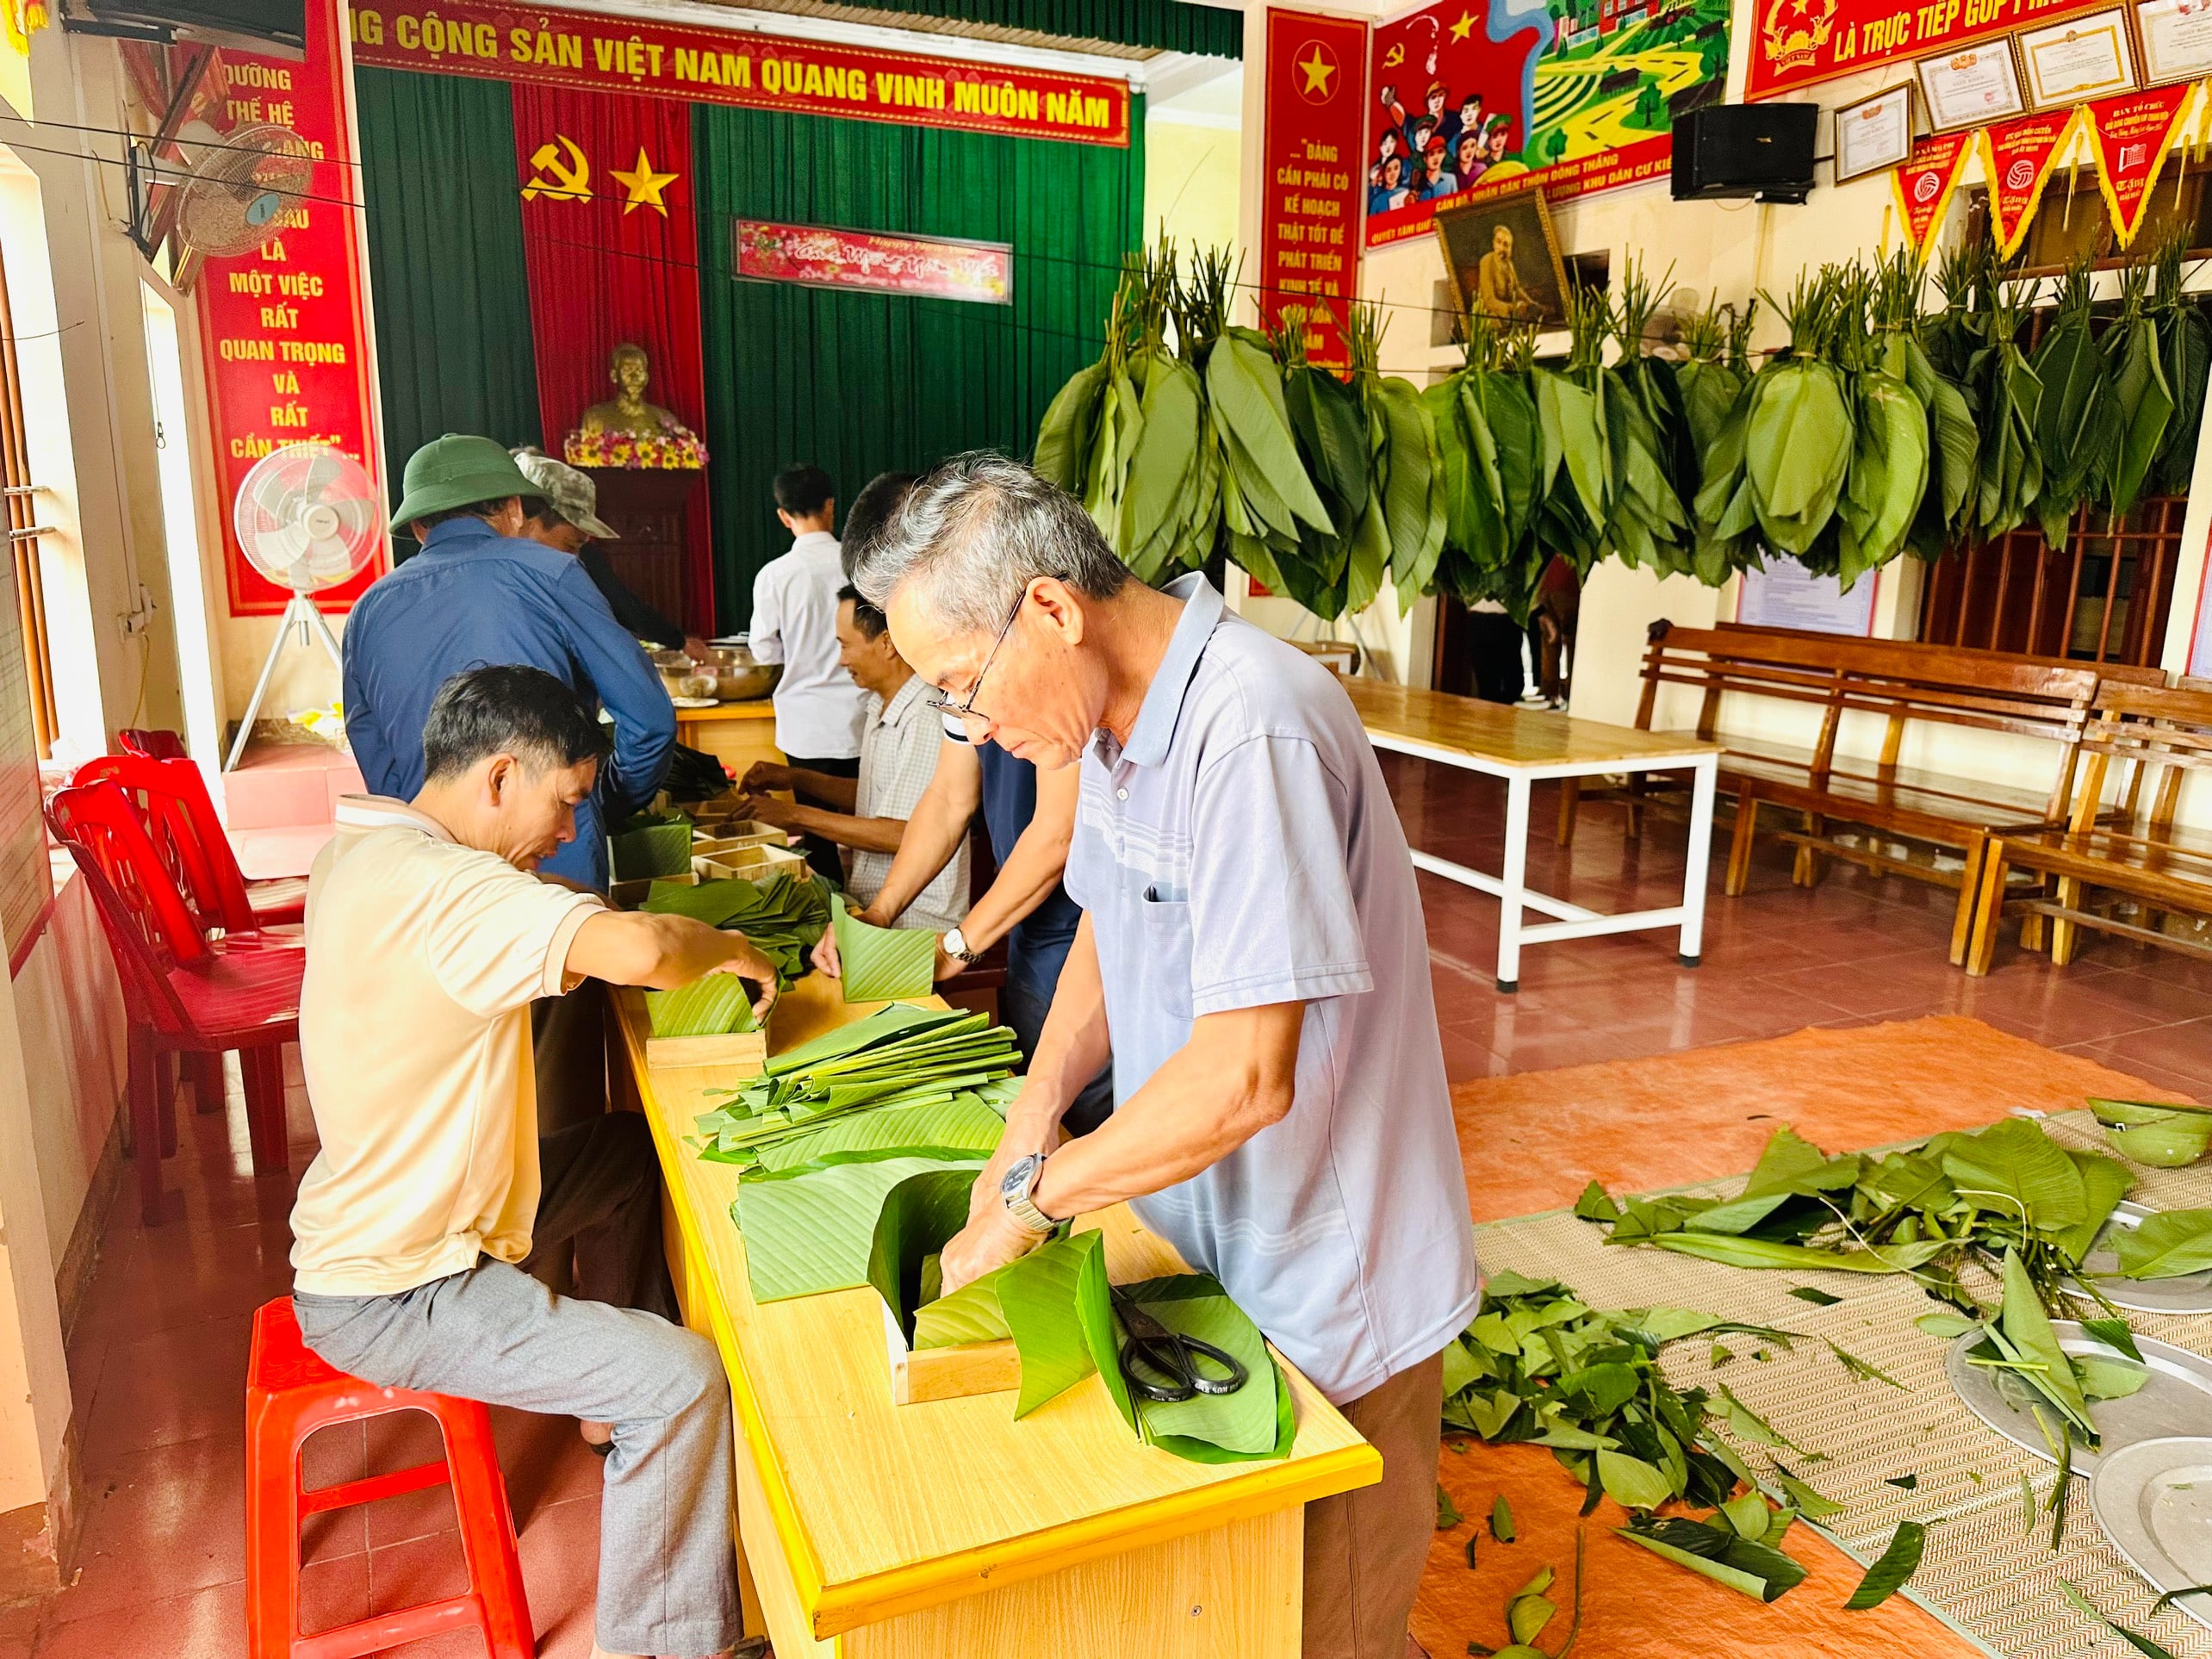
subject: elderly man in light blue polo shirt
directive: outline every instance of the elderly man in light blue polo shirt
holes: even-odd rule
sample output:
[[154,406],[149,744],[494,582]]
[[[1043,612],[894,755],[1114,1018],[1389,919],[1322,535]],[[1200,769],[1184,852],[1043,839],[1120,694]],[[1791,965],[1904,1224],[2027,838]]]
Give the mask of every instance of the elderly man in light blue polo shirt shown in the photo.
[[[1308,1659],[1403,1659],[1409,1613],[1432,1536],[1443,1350],[1477,1311],[1479,1277],[1431,989],[1424,923],[1408,851],[1370,747],[1342,688],[1309,658],[1226,612],[1221,595],[1196,575],[1157,593],[1131,579],[1077,501],[1003,457],[968,456],[923,480],[858,560],[854,582],[886,612],[899,652],[970,730],[1045,768],[1082,764],[1080,808],[1065,883],[1085,914],[999,1150],[976,1186],[970,1223],[941,1258],[948,1291],[1035,1247],[1054,1221],[1125,1201],[1193,1265],[1208,1271],[1384,1455],[1382,1484],[1308,1507],[1304,1652]],[[1117,1103],[1112,1119],[1092,1134],[1059,1146],[1059,1117],[1111,1053]]]

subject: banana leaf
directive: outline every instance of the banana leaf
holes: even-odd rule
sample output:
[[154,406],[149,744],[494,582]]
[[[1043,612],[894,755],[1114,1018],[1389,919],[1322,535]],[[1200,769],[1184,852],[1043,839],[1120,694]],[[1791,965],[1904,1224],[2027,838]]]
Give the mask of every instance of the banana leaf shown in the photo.
[[1099,415],[1099,402],[1107,376],[1107,363],[1102,359],[1078,370],[1054,396],[1041,423],[1033,460],[1034,469],[1043,477],[1071,494],[1080,494],[1093,432]]
[[924,1262],[933,1262],[946,1243],[966,1225],[973,1177],[960,1170],[941,1168],[908,1177],[885,1192],[873,1228],[866,1271],[867,1282],[876,1289],[910,1341],[914,1334],[916,1313],[924,1300]]
[[1235,330],[1223,334],[1209,357],[1205,378],[1210,405],[1223,432],[1233,463],[1248,495],[1253,481],[1261,480],[1289,514],[1315,530],[1330,533],[1333,525],[1297,454],[1279,376],[1272,357]]
[[931,929],[879,929],[859,921],[849,913],[841,898],[835,903],[834,925],[846,1003],[885,1001],[902,997],[929,995],[934,984],[938,935]]
[[685,986],[662,991],[648,990],[644,995],[654,1037],[690,1037],[751,1032],[758,1028],[750,1003],[750,988],[734,973],[713,973]]
[[892,1106],[842,1115],[817,1128],[756,1148],[755,1155],[761,1168],[787,1169],[841,1152],[927,1151],[929,1154],[990,1155],[1004,1129],[1003,1117],[977,1091],[963,1090],[912,1105]]
[[879,1154],[846,1153],[742,1182],[731,1213],[745,1240],[749,1277],[754,1299],[762,1302],[867,1285],[878,1220],[890,1193],[906,1179],[935,1172],[960,1171],[969,1184],[987,1161],[982,1158],[956,1162],[904,1153]]
[[2147,317],[2114,325],[2123,339],[2113,363],[2112,381],[2119,438],[2111,466],[2108,504],[2115,519],[2125,515],[2134,505],[2152,464],[2161,450],[2175,406],[2159,358],[2155,327]]
[[693,823],[687,817],[641,815],[631,819],[610,836],[609,848],[612,878],[618,881],[670,876],[690,872]]

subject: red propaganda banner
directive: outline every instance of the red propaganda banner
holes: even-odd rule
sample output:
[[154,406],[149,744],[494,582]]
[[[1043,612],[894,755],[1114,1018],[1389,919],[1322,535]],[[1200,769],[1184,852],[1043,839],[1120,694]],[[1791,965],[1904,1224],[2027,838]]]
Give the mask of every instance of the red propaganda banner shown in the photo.
[[660,23],[639,17],[459,1],[432,6],[370,4],[352,10],[356,61],[381,67],[460,74],[578,90],[649,94],[670,98],[1126,147],[1129,141],[1130,98],[1126,82],[731,30]]
[[1923,258],[1928,256],[1936,228],[1940,226],[1975,136],[1968,131],[1926,138],[1916,144],[1908,162],[1893,170],[1893,183],[1899,214],[1909,245]]
[[1912,5],[1895,0],[1756,0],[1744,96],[1752,102],[1882,65],[1952,49],[2016,30],[2109,6],[2109,0],[1929,0]]
[[2196,90],[2194,83],[2121,96],[2090,104],[2085,113],[2092,134],[2099,183],[2106,202],[2119,247],[2126,249],[2141,228],[2153,188]]
[[[357,170],[352,165],[334,0],[309,0],[304,62],[225,50],[208,72],[223,76],[223,96],[203,113],[227,142],[264,123],[290,129],[314,160],[307,192],[282,204],[269,221],[270,238],[252,252],[206,260],[196,287],[224,544],[228,604],[233,616],[273,615],[283,611],[290,593],[257,572],[238,546],[230,509],[245,475],[258,459],[278,448],[303,441],[326,444],[361,462],[372,479],[380,477],[359,270]],[[351,581],[315,596],[324,609],[345,609],[385,567],[381,558]]]
[[1729,7],[1724,0],[1554,0],[1546,7],[1474,5],[1468,0],[1441,0],[1375,28],[1364,164],[1368,196],[1365,243],[1373,247],[1426,233],[1443,200],[1542,184],[1550,202],[1664,176],[1670,170],[1672,121],[1678,115],[1724,96],[1729,47]]
[[739,277],[836,289],[860,289],[913,296],[1011,305],[1014,276],[1011,245],[948,239],[933,239],[742,219],[735,221],[734,270]]
[[2042,112],[1980,130],[1990,191],[1991,212],[2002,256],[2010,258],[2022,243],[2047,183],[2055,171],[2061,155],[2070,148],[2079,110]]
[[1271,330],[1289,322],[1301,326],[1308,358],[1316,366],[1339,370],[1350,367],[1344,324],[1356,289],[1361,215],[1360,163],[1368,27],[1362,22],[1271,9],[1267,15],[1259,307],[1263,326]]

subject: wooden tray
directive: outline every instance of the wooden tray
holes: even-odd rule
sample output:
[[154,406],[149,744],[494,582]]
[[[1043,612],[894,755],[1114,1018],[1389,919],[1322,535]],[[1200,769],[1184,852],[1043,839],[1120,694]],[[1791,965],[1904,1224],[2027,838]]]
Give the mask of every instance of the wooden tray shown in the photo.
[[805,876],[810,868],[805,857],[785,848],[766,844],[743,848],[730,854],[711,856],[693,855],[693,873],[695,879],[708,879],[737,878],[759,880],[780,870],[788,870],[795,876]]
[[885,1327],[892,1395],[894,1404],[903,1405],[1017,1390],[1021,1383],[1021,1361],[1012,1339],[916,1351],[910,1349],[891,1308],[879,1300]]

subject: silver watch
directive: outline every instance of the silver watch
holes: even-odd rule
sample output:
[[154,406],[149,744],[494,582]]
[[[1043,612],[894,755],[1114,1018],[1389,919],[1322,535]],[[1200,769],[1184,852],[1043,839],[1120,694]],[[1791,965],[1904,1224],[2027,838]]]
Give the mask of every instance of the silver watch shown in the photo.
[[941,935],[941,943],[946,954],[966,964],[973,964],[980,960],[983,953],[970,949],[960,928],[957,925]]
[[1017,1160],[1007,1169],[1001,1184],[1001,1197],[1009,1214],[1022,1226],[1037,1233],[1051,1232],[1059,1223],[1035,1206],[1032,1196],[1043,1171],[1046,1156],[1037,1153]]

